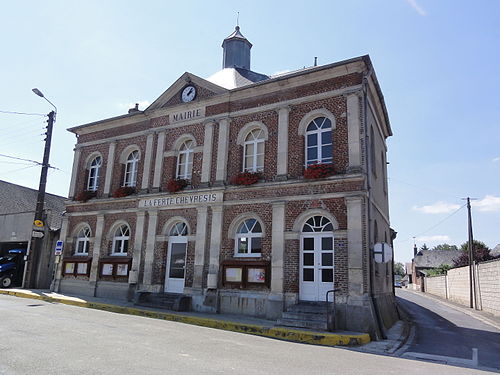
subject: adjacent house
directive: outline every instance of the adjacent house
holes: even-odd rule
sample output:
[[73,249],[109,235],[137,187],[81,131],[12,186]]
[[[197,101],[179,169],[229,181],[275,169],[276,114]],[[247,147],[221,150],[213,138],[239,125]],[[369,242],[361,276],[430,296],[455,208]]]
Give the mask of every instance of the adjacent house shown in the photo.
[[412,284],[414,289],[423,291],[424,286],[423,279],[426,275],[427,271],[438,267],[442,265],[446,265],[453,266],[455,260],[460,256],[461,252],[460,250],[418,250],[412,260]]
[[392,244],[388,204],[386,140],[392,133],[382,92],[369,56],[362,56],[321,66],[315,66],[276,76],[253,72],[250,65],[251,44],[237,27],[223,42],[223,69],[207,79],[185,72],[144,111],[134,108],[127,114],[69,128],[77,137],[69,197],[61,233],[65,246],[61,271],[57,274],[56,289],[65,292],[143,301],[149,298],[174,296],[188,302],[184,307],[199,311],[241,314],[276,319],[297,304],[331,300],[331,291],[336,288],[337,328],[369,332],[374,336],[397,320],[392,291],[392,270],[390,258],[376,264],[373,260],[373,248],[376,243]]

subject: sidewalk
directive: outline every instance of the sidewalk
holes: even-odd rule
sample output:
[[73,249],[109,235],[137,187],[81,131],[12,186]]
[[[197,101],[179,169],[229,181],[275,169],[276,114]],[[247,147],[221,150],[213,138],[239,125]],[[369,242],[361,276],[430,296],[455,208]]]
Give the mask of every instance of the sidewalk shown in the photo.
[[468,307],[454,302],[431,294],[418,291],[410,289],[405,289],[405,291],[411,292],[425,297],[464,313],[477,319],[498,329],[500,329],[500,317],[494,315],[490,313],[483,311],[472,309]]
[[12,289],[0,289],[0,295],[9,295],[24,298],[35,299],[53,303],[60,303],[80,307],[96,309],[110,312],[140,316],[177,322],[249,334],[302,343],[327,346],[357,346],[366,344],[370,342],[369,334],[363,333],[341,331],[335,332],[327,332],[307,330],[276,326],[276,322],[237,315],[200,313],[194,312],[176,312],[158,309],[137,306],[130,302],[91,297],[84,298],[70,295],[64,295],[44,290]]

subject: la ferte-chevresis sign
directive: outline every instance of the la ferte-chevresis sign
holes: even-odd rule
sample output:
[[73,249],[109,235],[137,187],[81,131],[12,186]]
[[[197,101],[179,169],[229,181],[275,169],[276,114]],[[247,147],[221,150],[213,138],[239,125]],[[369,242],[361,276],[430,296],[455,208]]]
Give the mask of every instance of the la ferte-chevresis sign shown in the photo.
[[188,194],[160,197],[157,198],[143,199],[139,201],[139,208],[164,208],[195,205],[216,203],[217,202],[222,202],[223,195],[219,192],[220,193],[208,193]]

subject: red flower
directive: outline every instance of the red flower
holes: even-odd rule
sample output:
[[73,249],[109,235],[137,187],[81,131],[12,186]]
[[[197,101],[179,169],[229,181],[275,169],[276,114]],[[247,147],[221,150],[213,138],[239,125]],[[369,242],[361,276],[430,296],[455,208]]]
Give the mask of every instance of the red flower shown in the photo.
[[256,172],[243,172],[233,176],[230,180],[230,182],[235,185],[249,185],[257,183],[260,177],[260,173]]
[[323,178],[333,175],[335,173],[334,166],[331,164],[327,164],[319,163],[317,164],[313,164],[308,166],[304,171],[304,178],[308,179],[312,179]]
[[123,186],[125,187],[121,187],[115,190],[112,196],[116,198],[119,198],[128,196],[135,193],[136,191],[135,187],[127,186]]
[[186,187],[188,184],[188,180],[182,179],[172,179],[168,181],[167,186],[167,190],[172,193],[179,191]]
[[92,191],[84,190],[77,194],[77,195],[75,198],[76,201],[85,202],[86,202],[90,199],[96,197],[97,193],[96,191]]

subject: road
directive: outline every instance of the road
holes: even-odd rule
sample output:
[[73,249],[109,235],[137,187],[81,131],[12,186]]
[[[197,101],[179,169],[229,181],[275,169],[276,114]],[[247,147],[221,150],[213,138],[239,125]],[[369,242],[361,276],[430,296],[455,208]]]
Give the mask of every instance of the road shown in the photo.
[[396,293],[398,301],[409,314],[415,326],[415,337],[407,351],[468,359],[472,359],[472,348],[478,348],[479,365],[484,367],[500,369],[500,330],[469,315],[440,303],[421,294],[402,289],[398,289]]
[[0,295],[0,375],[37,374],[162,374],[340,374],[373,375],[434,373],[442,375],[485,374],[480,371],[385,356],[380,356],[343,349],[293,343],[248,335],[135,316],[123,315],[102,311]]

